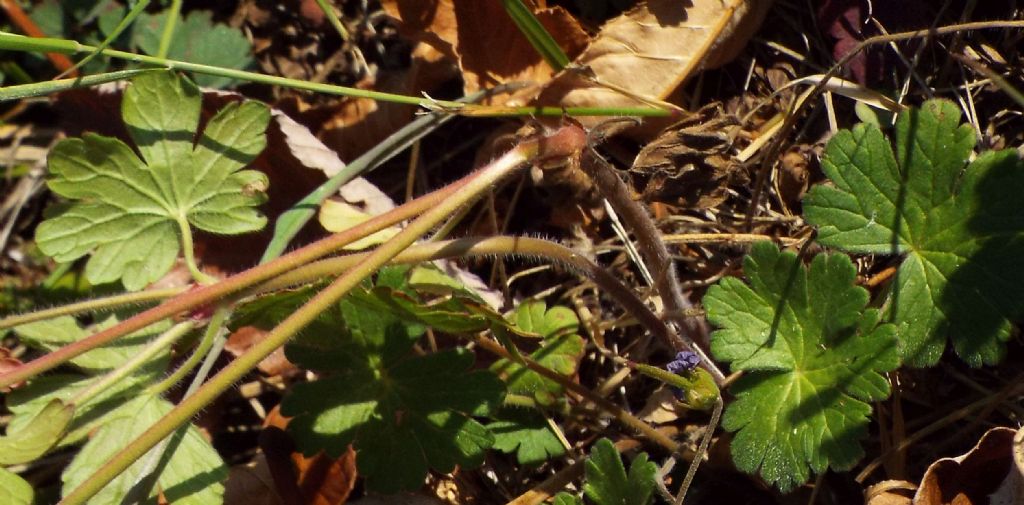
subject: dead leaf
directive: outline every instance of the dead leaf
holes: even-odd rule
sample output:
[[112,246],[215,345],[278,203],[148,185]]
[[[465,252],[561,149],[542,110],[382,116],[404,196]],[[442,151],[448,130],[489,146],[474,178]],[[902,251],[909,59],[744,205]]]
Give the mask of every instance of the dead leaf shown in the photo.
[[[232,333],[228,338],[224,348],[234,357],[238,357],[254,345],[266,338],[269,331],[252,326],[243,326]],[[258,369],[269,376],[290,375],[300,372],[300,369],[286,358],[283,346],[278,348],[258,363]]]
[[1021,433],[1013,428],[998,427],[989,430],[969,452],[957,457],[939,459],[928,468],[914,499],[914,505],[959,505],[1016,504],[1024,502],[1022,483],[1024,475],[1019,464],[1024,456],[1016,454],[1022,450]]
[[781,157],[778,177],[775,182],[779,196],[789,209],[797,208],[809,186],[810,178],[809,160],[812,154],[809,147],[805,145],[797,145],[792,147]]
[[742,175],[731,154],[733,143],[739,131],[738,119],[724,113],[716,103],[701,109],[685,120],[669,128],[642,149],[637,156],[629,172],[643,187],[638,190],[644,200],[674,203],[678,200],[685,206],[693,208],[709,208],[719,205],[727,196],[726,190],[729,184]]
[[897,480],[888,480],[872,485],[866,489],[864,494],[865,498],[865,505],[911,505],[913,491],[917,488],[914,484],[909,482]]
[[285,431],[290,418],[280,415],[279,406],[275,406],[264,421],[264,430],[260,436],[260,447],[264,451],[270,472],[278,490],[286,499],[300,497],[299,503],[314,505],[338,505],[346,502],[350,493],[354,488],[357,475],[356,454],[350,445],[347,451],[338,458],[331,458],[321,453],[312,457],[306,457],[296,450],[293,443]]
[[[832,51],[834,59],[839,60],[857,47],[862,40],[875,35],[879,35],[878,24],[885,27],[889,33],[897,32],[913,29],[925,28],[930,18],[928,11],[929,4],[920,0],[909,0],[896,3],[884,2],[873,3],[869,0],[824,0],[817,12],[818,24],[833,41]],[[856,82],[870,86],[884,79],[890,66],[898,63],[883,46],[870,47],[853,57],[846,67]]]
[[225,505],[278,505],[284,502],[275,490],[274,483],[267,465],[265,454],[257,454],[252,462],[242,465],[235,465],[230,468],[228,478],[225,484],[224,501]]
[[[702,69],[716,68],[731,60],[741,50],[760,24],[773,0],[650,0],[605,24],[591,44],[574,63],[577,70],[568,69],[560,73],[538,96],[537,104],[588,107],[633,107],[646,105],[643,100],[665,100],[687,79]],[[584,68],[593,75],[594,80],[583,79],[579,68]],[[582,120],[591,127],[597,118]],[[620,88],[641,101],[611,88]]]
[[[437,0],[432,2],[419,0],[384,0],[381,5],[389,15],[401,21],[400,32],[408,38],[429,44],[458,63],[463,75],[465,92],[469,93],[507,82],[522,81],[541,83],[548,81],[553,71],[524,36],[498,1]],[[570,58],[576,57],[586,46],[589,37],[576,20],[562,7],[538,8],[537,3],[528,1],[538,19]]]
[[[361,98],[341,100],[330,106],[318,108],[309,112],[308,116],[329,116],[326,120],[317,121],[321,139],[343,159],[351,161],[379,143],[413,119],[417,109],[415,106],[384,102]],[[357,88],[415,96],[425,92],[429,92],[457,75],[457,68],[444,55],[428,44],[420,43],[412,51],[410,68],[400,72],[379,71],[375,80],[366,80],[357,84]]]
[[679,414],[676,408],[678,401],[672,391],[666,387],[659,387],[648,398],[644,406],[637,414],[638,417],[647,422],[656,425],[661,425],[676,422],[679,418]]

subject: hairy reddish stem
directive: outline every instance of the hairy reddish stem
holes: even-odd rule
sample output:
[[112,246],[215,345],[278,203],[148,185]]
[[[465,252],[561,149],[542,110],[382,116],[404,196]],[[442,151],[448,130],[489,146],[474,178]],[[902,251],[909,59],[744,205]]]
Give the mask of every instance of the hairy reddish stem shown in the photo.
[[434,207],[465,186],[468,176],[448,186],[423,196],[393,210],[344,231],[335,234],[285,255],[273,261],[241,272],[213,285],[202,287],[175,297],[155,307],[140,313],[114,326],[52,352],[0,375],[0,388],[11,386],[57,366],[73,358],[125,335],[177,314],[209,304],[256,284],[267,280],[336,251],[355,240],[412,217]]

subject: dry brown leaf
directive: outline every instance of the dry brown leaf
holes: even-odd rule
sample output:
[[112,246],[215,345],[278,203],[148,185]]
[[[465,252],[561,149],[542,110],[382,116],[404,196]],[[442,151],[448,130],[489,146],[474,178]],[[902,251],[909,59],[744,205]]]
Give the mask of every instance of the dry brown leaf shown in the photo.
[[657,138],[641,149],[629,171],[636,183],[641,183],[643,187],[636,190],[648,201],[677,202],[692,208],[708,208],[718,206],[727,196],[727,186],[742,179],[743,174],[732,158],[731,151],[735,138],[739,131],[739,123],[736,118],[723,112],[718,104],[710,104],[683,121],[662,132]]
[[[589,107],[628,107],[643,106],[645,102],[609,88],[615,87],[647,100],[664,100],[698,70],[718,67],[735,57],[759,26],[772,0],[651,0],[606,23],[592,43],[574,63],[577,68],[564,70],[543,90],[537,100],[538,104]],[[584,68],[601,84],[582,78],[579,68]]]
[[[524,36],[498,1],[460,0],[383,0],[382,5],[387,13],[401,21],[401,33],[411,39],[429,44],[457,62],[463,74],[465,92],[469,93],[507,82],[518,81],[541,83],[548,81],[554,72]],[[536,3],[528,1],[538,19],[570,58],[575,57],[586,47],[589,37],[574,18],[561,7],[538,8]]]
[[356,454],[351,445],[346,452],[337,458],[330,458],[322,453],[311,457],[306,457],[296,450],[292,441],[284,431],[291,419],[280,414],[279,406],[275,406],[268,414],[264,422],[264,430],[260,436],[260,446],[266,455],[267,464],[279,493],[287,499],[305,504],[318,505],[339,505],[346,502],[350,493],[354,488],[357,475]]
[[886,480],[878,483],[867,488],[864,493],[865,499],[865,505],[911,505],[912,501],[912,494],[916,487],[913,483],[897,480]]
[[1018,455],[1022,448],[1021,434],[1015,429],[1000,427],[988,430],[970,452],[957,457],[939,459],[928,468],[913,501],[914,505],[957,505],[1018,504],[1024,501],[1022,469],[1020,464],[1024,464],[1024,455]]
[[[324,143],[336,151],[342,159],[351,161],[379,143],[413,119],[417,109],[415,106],[384,102],[361,98],[343,99],[325,110],[314,110],[309,115],[322,116],[326,111],[330,117],[319,126],[320,136]],[[447,59],[445,55],[426,43],[420,43],[414,49],[411,56],[412,61],[408,70],[400,72],[379,72],[376,81],[367,81],[357,84],[358,88],[413,96],[432,90],[456,75],[457,69]]]
[[275,490],[274,483],[269,471],[264,454],[257,454],[252,462],[242,465],[235,465],[230,468],[228,478],[225,483],[224,504],[229,505],[277,505],[284,502]]
[[[224,348],[233,356],[238,357],[254,345],[265,339],[269,331],[252,326],[244,326],[233,332],[228,338]],[[290,375],[301,371],[285,357],[284,347],[280,347],[258,363],[258,369],[269,376]]]

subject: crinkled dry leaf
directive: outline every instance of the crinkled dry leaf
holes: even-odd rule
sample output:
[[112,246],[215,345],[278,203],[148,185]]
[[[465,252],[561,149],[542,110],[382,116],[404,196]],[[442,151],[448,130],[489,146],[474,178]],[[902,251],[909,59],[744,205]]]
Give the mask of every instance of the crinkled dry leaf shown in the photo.
[[[402,21],[401,30],[403,34],[415,40],[428,43],[457,62],[463,73],[465,91],[469,93],[511,81],[545,82],[552,76],[553,71],[520,31],[505,10],[500,1],[465,1],[443,0],[428,2],[417,0],[383,0],[382,5],[388,14]],[[539,20],[570,58],[580,53],[590,39],[576,20],[561,7],[537,8],[536,2],[527,1]]]
[[912,494],[916,487],[913,483],[899,480],[886,480],[868,487],[864,492],[865,500],[865,505],[911,505],[912,501]]
[[678,201],[687,207],[706,208],[717,206],[727,197],[726,188],[743,175],[731,154],[734,139],[739,131],[738,121],[734,116],[723,113],[717,103],[695,112],[692,116],[663,132],[639,152],[630,170],[637,192],[642,194],[645,200],[672,203]]
[[998,426],[987,431],[970,451],[958,457],[939,459],[927,469],[913,502],[918,505],[938,505],[953,504],[960,505],[1011,504],[1021,503],[1024,498],[1024,477],[1020,468],[1015,462],[1015,451],[1020,453],[1020,439],[1018,430]]
[[[586,67],[600,83],[624,89],[635,96],[657,100],[666,98],[699,69],[718,67],[735,57],[755,31],[771,4],[772,0],[696,0],[689,2],[674,0],[651,0],[606,23],[592,43],[574,63],[576,67]],[[541,93],[537,102],[546,105],[601,107],[632,107],[646,104],[624,94],[583,78],[580,71],[570,69],[559,74]]]
[[313,505],[339,505],[346,502],[354,486],[358,475],[356,465],[356,454],[351,445],[339,458],[331,458],[322,453],[307,458],[295,450],[294,444],[285,431],[291,418],[281,415],[279,407],[275,407],[268,414],[264,421],[264,431],[260,437],[260,446],[265,454],[264,462],[272,478],[276,488],[280,494],[301,498],[301,502]]

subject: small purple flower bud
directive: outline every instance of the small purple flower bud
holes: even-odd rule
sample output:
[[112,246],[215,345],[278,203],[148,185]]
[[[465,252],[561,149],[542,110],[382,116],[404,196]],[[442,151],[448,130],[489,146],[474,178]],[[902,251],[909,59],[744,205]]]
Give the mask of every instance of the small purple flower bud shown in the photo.
[[675,359],[666,365],[666,369],[673,374],[680,374],[684,372],[690,371],[697,367],[700,362],[700,358],[696,353],[688,351],[682,351],[676,354]]

